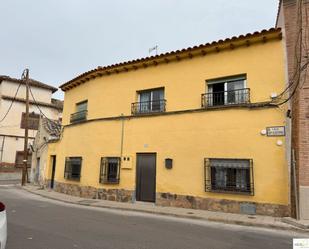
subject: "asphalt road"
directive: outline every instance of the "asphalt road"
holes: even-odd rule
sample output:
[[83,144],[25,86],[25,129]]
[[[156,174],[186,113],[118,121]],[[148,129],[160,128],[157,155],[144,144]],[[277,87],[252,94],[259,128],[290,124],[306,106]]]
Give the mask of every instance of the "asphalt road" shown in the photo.
[[0,186],[0,200],[7,205],[8,223],[8,232],[9,230],[7,249],[85,249],[233,249],[292,249],[292,238],[305,236],[291,232],[286,232],[224,224],[147,214],[89,207],[67,204],[37,196],[14,187],[6,187]]

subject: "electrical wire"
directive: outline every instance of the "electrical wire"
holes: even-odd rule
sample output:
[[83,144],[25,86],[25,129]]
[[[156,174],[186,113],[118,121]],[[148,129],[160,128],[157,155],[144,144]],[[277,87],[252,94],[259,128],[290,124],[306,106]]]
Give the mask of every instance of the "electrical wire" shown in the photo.
[[[309,33],[308,28],[309,30],[308,23],[308,10],[306,7],[305,12],[305,23],[304,32],[305,30],[304,35],[304,39],[303,39],[304,41],[302,45],[303,46],[303,50],[307,53],[306,54],[304,57],[307,59],[309,59],[309,51],[308,47],[309,49],[308,42],[308,31]],[[300,89],[302,89],[306,81],[307,75],[307,73],[308,67],[307,67],[304,74],[304,78],[303,83],[300,87]]]
[[[293,76],[288,85],[283,92],[280,93],[277,98],[274,99],[271,103],[279,105],[281,105],[287,102],[294,96],[298,89],[302,88],[306,80],[307,69],[309,62],[309,60],[307,61],[302,65],[303,54],[303,50],[307,52],[307,40],[306,42],[307,32],[305,28],[304,39],[303,38],[303,25],[302,21],[303,13],[302,4],[303,6],[303,0],[299,0],[298,3],[298,10],[297,8],[298,14],[298,18],[297,22],[298,28],[298,34],[295,41],[294,53],[295,59],[295,64],[296,66],[294,71]],[[284,100],[278,103],[274,103],[284,96],[284,95],[289,92],[290,92],[289,96]],[[305,75],[303,78],[303,82],[301,85],[302,76],[302,72],[305,71]],[[304,26],[308,27],[308,23],[306,19],[306,25]],[[305,14],[306,14],[307,17],[307,11]]]
[[29,84],[28,88],[29,86],[29,90],[33,100],[40,113],[48,120],[58,126],[59,124],[47,117],[41,109],[35,98],[30,86]]
[[[300,81],[300,76],[301,72],[305,70],[306,73],[307,71],[307,67],[309,63],[309,59],[305,64],[305,66],[304,64],[301,71],[300,69],[299,77],[296,87],[295,86],[292,92],[288,98],[279,103],[275,103],[278,105],[280,105],[284,104],[290,100],[295,94],[299,88],[298,87],[300,83],[301,79]],[[304,77],[302,85],[303,85],[306,79],[306,77]]]
[[0,121],[0,123],[3,122],[9,113],[15,101],[19,90],[22,83],[23,82],[20,82],[17,89],[13,99],[11,102],[11,103],[8,109],[3,117]]
[[[294,59],[296,63],[295,64],[299,66],[300,65],[301,53],[301,48],[300,46],[300,51],[297,51],[298,49],[299,42],[302,37],[302,23],[301,25],[302,19],[302,10],[301,6],[302,4],[302,0],[300,0],[299,2],[298,0],[297,13],[298,11],[297,15],[298,19],[297,20],[298,28],[296,33],[298,34],[296,37],[295,41],[294,52]],[[297,71],[295,67],[295,69],[293,75],[291,80],[290,80],[288,85],[284,91],[278,95],[278,98],[280,98],[284,96],[290,89],[294,84],[298,73],[298,69]],[[298,52],[300,53],[300,57],[298,56]]]

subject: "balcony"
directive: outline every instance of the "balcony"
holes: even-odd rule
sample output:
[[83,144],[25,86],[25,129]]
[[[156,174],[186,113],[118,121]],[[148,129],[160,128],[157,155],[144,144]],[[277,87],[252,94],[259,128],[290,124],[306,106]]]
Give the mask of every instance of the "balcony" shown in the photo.
[[241,105],[250,103],[250,90],[249,88],[245,88],[243,89],[235,90],[218,92],[208,93],[202,94],[202,107],[208,108],[206,107],[224,106],[237,105]]
[[83,110],[85,111],[81,111],[71,114],[70,119],[70,123],[75,123],[79,122],[84,121],[87,119],[87,110]]
[[131,113],[134,115],[143,114],[156,113],[165,112],[166,110],[166,100],[162,99],[162,100],[149,101],[141,102],[136,102],[131,104]]

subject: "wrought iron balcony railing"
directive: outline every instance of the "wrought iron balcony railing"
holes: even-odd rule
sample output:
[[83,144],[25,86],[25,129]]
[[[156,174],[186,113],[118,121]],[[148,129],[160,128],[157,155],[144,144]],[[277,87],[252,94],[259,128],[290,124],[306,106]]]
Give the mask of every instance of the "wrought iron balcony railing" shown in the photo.
[[83,110],[85,111],[81,111],[71,114],[70,121],[72,123],[80,122],[86,120],[87,118],[87,110]]
[[131,104],[131,113],[135,115],[137,114],[156,113],[161,112],[165,112],[166,110],[166,100],[162,99],[163,100],[148,101],[140,102],[136,102]]
[[250,103],[250,90],[249,88],[245,88],[243,89],[235,90],[218,92],[208,93],[202,94],[202,107],[210,107],[216,106],[235,105],[246,104]]

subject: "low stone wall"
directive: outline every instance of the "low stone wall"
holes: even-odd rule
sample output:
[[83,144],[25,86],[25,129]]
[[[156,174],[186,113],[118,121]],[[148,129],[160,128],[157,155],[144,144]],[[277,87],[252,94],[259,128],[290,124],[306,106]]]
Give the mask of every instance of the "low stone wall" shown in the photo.
[[[196,209],[234,213],[242,213],[264,215],[279,217],[283,217],[290,216],[290,210],[289,206],[273,204],[249,202],[245,202],[222,199],[204,198],[185,195],[180,195],[168,193],[156,193],[156,205]],[[134,191],[122,189],[112,189],[96,188],[88,186],[80,186],[76,184],[72,184],[55,182],[55,191],[66,194],[86,198],[125,202],[133,202],[135,198]]]
[[134,197],[134,191],[121,189],[112,189],[96,188],[88,186],[80,186],[76,184],[71,184],[55,182],[55,188],[54,186],[55,191],[66,194],[85,198],[106,200],[124,202],[132,202],[132,201]]
[[22,176],[22,172],[20,171],[16,171],[18,172],[0,172],[0,181],[4,181],[17,180],[21,180]]
[[274,204],[261,203],[249,202],[245,202],[223,199],[203,198],[186,195],[181,195],[166,193],[156,193],[156,204],[162,206],[182,207],[185,208],[199,209],[211,211],[216,211],[234,213],[249,213],[245,211],[249,211],[252,214],[273,216],[276,217],[283,217],[290,216],[290,210],[289,206]]

